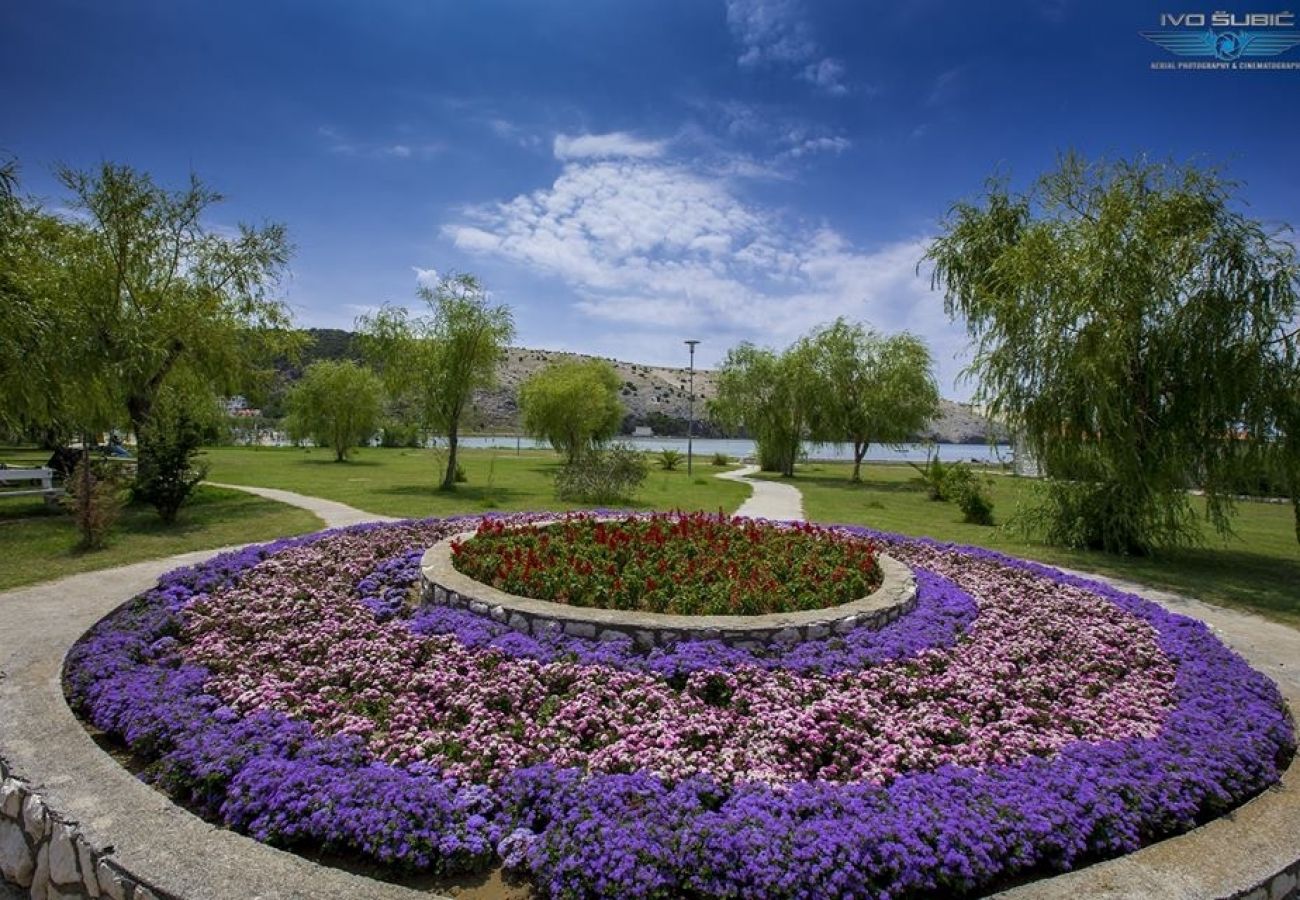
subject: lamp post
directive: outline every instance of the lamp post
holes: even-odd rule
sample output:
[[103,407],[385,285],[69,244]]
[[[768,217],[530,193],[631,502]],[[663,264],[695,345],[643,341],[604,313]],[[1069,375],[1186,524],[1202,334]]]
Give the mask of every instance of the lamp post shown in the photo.
[[693,421],[694,389],[694,357],[696,345],[700,344],[699,340],[691,339],[685,341],[690,353],[689,381],[688,418],[688,477],[693,475]]

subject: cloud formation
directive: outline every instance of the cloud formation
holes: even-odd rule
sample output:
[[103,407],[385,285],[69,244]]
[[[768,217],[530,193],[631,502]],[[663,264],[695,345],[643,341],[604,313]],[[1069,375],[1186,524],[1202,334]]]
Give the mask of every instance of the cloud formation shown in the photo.
[[623,157],[652,158],[664,155],[665,143],[661,141],[650,141],[639,139],[625,132],[611,132],[603,134],[586,134],[574,136],[559,133],[554,140],[553,151],[556,158],[562,160]]
[[798,0],[726,0],[727,21],[734,37],[741,47],[741,54],[736,61],[743,68],[756,68],[768,64],[799,67],[797,76],[832,96],[844,96],[851,91],[845,80],[846,68],[840,60],[823,55],[811,32]]
[[956,373],[953,355],[966,343],[963,335],[947,321],[939,298],[916,268],[928,241],[922,236],[867,250],[858,249],[832,228],[800,226],[742,199],[732,182],[698,173],[681,164],[651,159],[626,158],[570,162],[550,187],[469,211],[464,220],[444,227],[444,233],[462,252],[501,259],[560,280],[572,291],[575,308],[587,319],[641,338],[640,343],[661,342],[684,329],[708,338],[716,348],[746,339],[781,346],[817,325],[843,315],[888,331],[911,330],[929,339],[947,384]]

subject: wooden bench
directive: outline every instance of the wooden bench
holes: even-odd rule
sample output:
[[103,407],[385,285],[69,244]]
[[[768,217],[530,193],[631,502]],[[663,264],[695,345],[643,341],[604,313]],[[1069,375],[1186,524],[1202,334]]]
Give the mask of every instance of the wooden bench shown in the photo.
[[[62,488],[56,488],[53,483],[54,472],[51,468],[41,467],[39,468],[0,468],[0,498],[13,497],[42,496],[47,504],[54,505],[64,492]],[[9,489],[9,485],[27,485],[33,483],[37,486]]]

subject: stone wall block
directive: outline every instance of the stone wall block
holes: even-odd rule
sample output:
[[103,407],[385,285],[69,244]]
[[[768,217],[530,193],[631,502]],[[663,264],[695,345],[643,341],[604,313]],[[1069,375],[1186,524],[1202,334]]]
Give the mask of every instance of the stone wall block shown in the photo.
[[31,885],[35,869],[35,860],[21,828],[16,821],[0,820],[0,873],[5,879],[26,888]]
[[25,794],[24,784],[16,779],[6,777],[0,784],[0,814],[15,821],[20,818]]
[[51,880],[58,885],[68,885],[80,883],[82,879],[78,866],[76,845],[76,833],[72,826],[63,823],[59,823],[54,826],[49,844],[49,872]]
[[38,795],[28,794],[23,803],[23,826],[29,838],[34,842],[39,842],[45,838],[48,826],[48,817],[44,803]]
[[50,883],[48,858],[49,854],[48,844],[42,844],[37,851],[36,864],[30,889],[30,900],[47,900],[48,890]]
[[96,880],[101,894],[113,900],[127,900],[128,885],[123,877],[118,873],[104,860],[100,860],[96,867]]
[[79,867],[82,874],[85,893],[93,900],[101,896],[96,875],[92,849],[82,835],[77,835],[75,842],[78,858]]

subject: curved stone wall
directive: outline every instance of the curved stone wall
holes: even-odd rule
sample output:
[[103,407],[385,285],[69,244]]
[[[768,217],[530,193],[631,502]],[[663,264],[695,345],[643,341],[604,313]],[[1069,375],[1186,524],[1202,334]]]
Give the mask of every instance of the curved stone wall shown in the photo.
[[754,616],[683,616],[633,611],[570,606],[506,593],[462,574],[453,565],[452,543],[468,541],[475,533],[467,532],[439,542],[426,552],[421,562],[421,592],[424,603],[462,608],[493,619],[525,634],[542,635],[560,633],[576,637],[603,640],[630,638],[639,648],[648,649],[684,640],[719,640],[732,646],[754,648],[772,642],[796,643],[846,633],[860,627],[878,628],[911,610],[916,604],[915,578],[905,565],[883,554],[878,557],[883,579],[876,591],[864,598],[829,608]]

